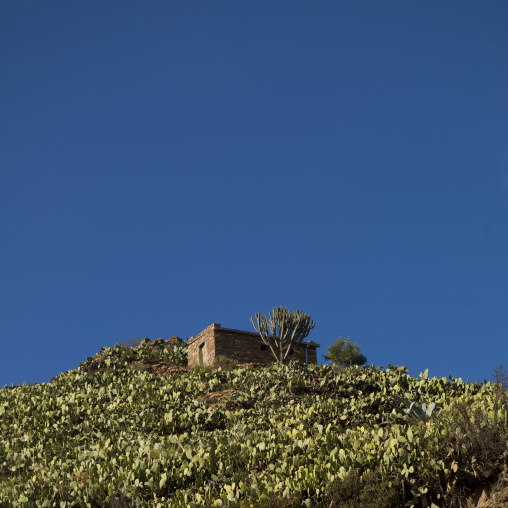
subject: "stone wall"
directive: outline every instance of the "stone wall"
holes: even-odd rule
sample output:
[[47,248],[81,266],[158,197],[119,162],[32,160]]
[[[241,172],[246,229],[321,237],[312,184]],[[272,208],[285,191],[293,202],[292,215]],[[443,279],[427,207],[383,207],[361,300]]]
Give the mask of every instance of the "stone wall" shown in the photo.
[[208,365],[213,365],[215,357],[215,337],[214,335],[215,327],[220,325],[213,323],[194,338],[192,342],[189,344],[188,351],[188,366],[193,367],[198,365],[202,367]]
[[[192,367],[198,365],[202,366],[213,365],[215,358],[222,355],[236,360],[240,363],[249,363],[272,364],[275,359],[269,347],[264,344],[258,333],[222,328],[220,324],[213,323],[194,338],[189,345],[188,356],[188,366]],[[305,343],[296,344],[287,358],[305,363],[317,363],[317,354],[316,349],[319,345],[312,341]]]
[[311,364],[309,363],[317,364],[317,347],[319,347],[319,345],[313,341],[308,341],[309,346],[307,350],[307,363]]

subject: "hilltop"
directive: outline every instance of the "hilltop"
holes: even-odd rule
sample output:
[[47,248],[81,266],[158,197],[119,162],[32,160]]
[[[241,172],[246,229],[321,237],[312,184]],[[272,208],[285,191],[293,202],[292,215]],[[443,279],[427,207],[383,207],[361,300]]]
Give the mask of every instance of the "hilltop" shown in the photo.
[[217,368],[186,368],[186,345],[155,343],[140,349],[118,344],[112,348],[105,347],[77,367],[42,384],[7,387],[0,389],[0,506],[83,507],[190,507],[197,506],[390,508],[400,506],[478,506],[497,508],[508,505],[506,482],[508,427],[508,398],[501,386],[494,383],[471,384],[452,378],[430,379],[426,372],[413,379],[404,367],[353,367],[342,369],[326,365],[240,366],[222,357]]

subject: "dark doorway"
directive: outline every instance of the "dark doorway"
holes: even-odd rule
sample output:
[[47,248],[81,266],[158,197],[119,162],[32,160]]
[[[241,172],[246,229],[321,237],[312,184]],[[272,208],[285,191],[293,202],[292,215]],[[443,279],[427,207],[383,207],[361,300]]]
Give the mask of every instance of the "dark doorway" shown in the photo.
[[199,365],[202,369],[204,367],[203,350],[204,350],[205,342],[204,342],[199,346],[198,355]]

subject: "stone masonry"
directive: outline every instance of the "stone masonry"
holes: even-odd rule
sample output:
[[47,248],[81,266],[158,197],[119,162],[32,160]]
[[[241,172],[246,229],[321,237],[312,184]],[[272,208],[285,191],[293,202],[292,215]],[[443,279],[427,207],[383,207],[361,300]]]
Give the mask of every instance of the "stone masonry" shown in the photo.
[[[240,363],[247,363],[272,364],[275,359],[270,349],[262,341],[258,333],[225,328],[214,322],[190,341],[188,351],[188,366],[193,367],[198,365],[202,367],[207,366],[213,366],[215,358],[222,355],[238,361]],[[287,358],[305,363],[317,363],[317,349],[320,345],[312,341],[295,344]]]

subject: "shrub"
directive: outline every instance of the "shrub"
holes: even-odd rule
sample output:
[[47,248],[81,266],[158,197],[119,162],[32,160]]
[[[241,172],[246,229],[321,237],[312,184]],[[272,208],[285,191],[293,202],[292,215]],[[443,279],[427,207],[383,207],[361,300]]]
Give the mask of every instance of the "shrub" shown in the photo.
[[148,369],[147,365],[141,362],[135,362],[128,366],[129,370],[130,370],[138,372],[146,372]]
[[401,506],[400,498],[398,490],[394,487],[389,485],[388,480],[382,480],[372,471],[368,471],[361,476],[356,470],[352,470],[342,479],[338,478],[326,485],[325,490],[325,505],[330,506],[344,508],[395,508]]
[[281,497],[274,493],[270,496],[264,495],[260,498],[255,497],[252,499],[246,499],[241,501],[238,506],[242,508],[300,508],[306,505],[302,505],[302,501],[299,497],[291,496]]
[[257,500],[257,504],[249,506],[256,506],[256,508],[299,508],[302,506],[302,502],[300,498],[293,496],[279,497],[274,495],[273,497],[262,498],[259,500]]
[[210,377],[210,375],[213,371],[213,369],[209,366],[201,367],[197,364],[190,372],[194,375],[201,379],[204,379]]
[[333,363],[332,366],[332,372],[337,373],[339,373],[347,369],[348,368],[345,364],[339,363]]
[[215,358],[214,364],[214,368],[218,369],[219,368],[224,371],[228,371],[232,370],[238,365],[238,361],[223,355],[220,355]]
[[501,476],[508,453],[507,445],[508,433],[506,428],[496,420],[496,414],[489,413],[489,407],[474,405],[461,400],[442,410],[435,420],[436,427],[439,432],[439,453],[433,455],[432,461],[434,464],[443,463],[444,470],[439,471],[435,469],[428,471],[425,477],[420,477],[413,489],[419,487],[428,487],[429,497],[444,499],[445,506],[454,507],[462,507],[475,490],[490,484]]
[[134,506],[132,502],[124,493],[121,492],[116,495],[115,496],[111,501],[110,507],[113,508],[130,508]]
[[137,348],[140,344],[142,339],[139,336],[135,338],[131,338],[124,341],[121,344],[122,347]]
[[356,343],[352,342],[350,338],[344,339],[341,333],[336,342],[329,347],[327,353],[323,355],[326,360],[330,361],[334,364],[341,364],[347,366],[356,365],[360,366],[365,364],[367,362],[367,358],[360,352],[360,348]]
[[464,462],[470,465],[470,470],[464,479],[477,485],[483,485],[498,475],[502,470],[504,461],[507,451],[507,431],[497,422],[489,418],[488,411],[480,407],[473,407],[461,401],[454,404],[443,417],[447,422],[450,432],[443,440],[443,449],[463,459]]
[[[187,366],[187,354],[188,346],[186,343],[176,344],[169,344],[161,339],[158,341],[152,341],[140,348],[135,348],[123,345],[119,343],[112,347],[104,347],[92,357],[87,357],[87,361],[79,365],[90,375],[99,370],[104,371],[110,371],[127,369],[142,371],[146,370],[141,366],[142,364],[149,365],[155,363],[159,363]],[[135,341],[138,339],[130,339],[130,341]]]

